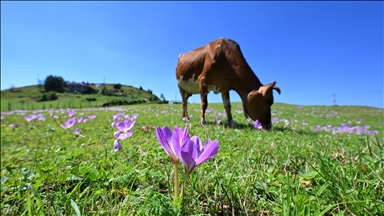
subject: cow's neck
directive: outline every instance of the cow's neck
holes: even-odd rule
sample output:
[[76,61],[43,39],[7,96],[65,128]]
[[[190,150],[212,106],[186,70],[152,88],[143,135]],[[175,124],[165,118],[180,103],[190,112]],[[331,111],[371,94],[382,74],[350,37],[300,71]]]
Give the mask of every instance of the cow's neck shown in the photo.
[[249,66],[247,64],[243,69],[242,73],[237,73],[240,74],[244,74],[243,76],[239,77],[241,82],[240,81],[241,84],[236,86],[236,88],[234,89],[240,96],[243,102],[245,102],[249,93],[254,90],[255,90],[259,89],[262,84],[260,81]]

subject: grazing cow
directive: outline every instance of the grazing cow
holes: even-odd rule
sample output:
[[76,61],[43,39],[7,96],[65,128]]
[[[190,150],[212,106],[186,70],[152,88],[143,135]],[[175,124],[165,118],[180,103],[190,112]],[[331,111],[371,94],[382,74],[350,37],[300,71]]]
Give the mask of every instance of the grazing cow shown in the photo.
[[259,120],[265,130],[272,128],[271,121],[271,107],[274,101],[272,91],[274,88],[280,95],[281,91],[276,85],[275,81],[264,86],[256,76],[244,58],[239,45],[233,40],[226,38],[220,38],[208,44],[191,51],[185,54],[180,54],[178,58],[178,63],[176,67],[176,77],[182,99],[183,117],[188,118],[187,109],[187,100],[193,94],[200,94],[201,100],[201,110],[200,125],[203,125],[205,121],[205,112],[208,106],[207,97],[208,92],[213,90],[215,94],[221,93],[224,106],[228,118],[228,122],[231,126],[235,126],[235,122],[232,118],[229,94],[229,90],[235,90],[241,98],[245,117],[249,117],[254,120]]

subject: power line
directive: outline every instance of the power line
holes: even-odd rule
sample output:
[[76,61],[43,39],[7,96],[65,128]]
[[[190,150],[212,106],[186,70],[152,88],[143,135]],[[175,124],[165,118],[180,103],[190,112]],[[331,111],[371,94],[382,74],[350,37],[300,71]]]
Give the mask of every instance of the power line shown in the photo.
[[305,103],[308,103],[319,100],[326,98],[328,98],[332,96],[333,95],[328,95],[326,96],[312,100],[308,102]]
[[[369,92],[361,92],[353,93],[337,94],[340,95],[349,95],[364,94],[368,94],[383,93],[383,91],[373,91]],[[333,96],[333,101],[336,102],[335,97],[335,93],[322,97],[306,102],[307,103],[309,103],[323,99],[328,98]]]
[[348,95],[363,94],[370,94],[379,93],[383,93],[383,91],[374,91],[370,92],[364,92],[354,93],[340,94],[337,95]]

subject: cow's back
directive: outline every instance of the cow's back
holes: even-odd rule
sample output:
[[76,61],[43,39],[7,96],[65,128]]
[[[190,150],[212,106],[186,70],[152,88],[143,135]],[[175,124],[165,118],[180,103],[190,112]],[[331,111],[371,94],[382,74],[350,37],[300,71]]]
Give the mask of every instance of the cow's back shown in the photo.
[[246,84],[258,81],[256,77],[245,60],[241,52],[239,45],[233,40],[226,38],[220,38],[210,43],[184,54],[179,54],[178,63],[176,69],[176,77],[180,87],[189,93],[194,94],[199,93],[198,79],[201,75],[205,77],[205,83],[209,86],[209,90],[212,90],[216,93],[225,90],[229,90],[236,89],[238,85]]

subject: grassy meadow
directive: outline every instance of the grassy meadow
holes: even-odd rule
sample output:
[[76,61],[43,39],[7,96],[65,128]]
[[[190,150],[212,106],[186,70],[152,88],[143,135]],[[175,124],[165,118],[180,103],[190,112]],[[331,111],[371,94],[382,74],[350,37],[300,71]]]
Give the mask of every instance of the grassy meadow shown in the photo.
[[[383,109],[367,107],[338,106],[300,106],[275,103],[272,108],[274,121],[272,132],[257,130],[244,118],[241,103],[232,103],[232,113],[239,126],[235,130],[226,125],[223,104],[209,104],[204,128],[199,126],[200,104],[189,104],[190,121],[188,125],[189,134],[199,136],[204,143],[208,138],[219,140],[219,149],[216,156],[197,167],[191,174],[180,206],[173,203],[173,167],[170,158],[157,141],[155,126],[168,126],[173,130],[174,126],[185,127],[186,123],[181,120],[181,104],[154,104],[123,106],[119,107],[74,109],[76,118],[95,116],[68,129],[59,127],[69,119],[67,110],[54,107],[53,115],[46,110],[25,111],[21,110],[2,112],[1,117],[1,215],[200,215],[384,215],[384,172]],[[113,115],[119,113],[138,114],[132,136],[121,142],[123,149],[114,153],[113,147],[114,141]],[[361,132],[339,133],[321,129],[341,126],[341,124],[359,127]],[[45,119],[26,121],[23,116],[42,113]],[[179,178],[183,177],[183,166],[179,164]],[[81,134],[74,134],[73,129],[79,129]],[[220,124],[216,123],[216,117],[220,119]]]
[[[132,86],[122,85],[121,91],[114,93],[117,95],[123,92],[128,96],[110,96],[99,94],[84,94],[62,93],[56,93],[59,99],[51,101],[36,102],[36,97],[44,92],[44,87],[36,85],[10,89],[1,91],[1,111],[20,110],[42,110],[66,108],[101,107],[105,102],[109,102],[112,100],[119,100],[123,99],[131,101],[136,100],[149,100],[153,95],[152,93]],[[105,84],[105,88],[109,91],[114,91],[113,84]],[[97,90],[101,90],[104,85],[102,84],[97,89],[95,84],[90,84],[91,87]],[[95,101],[87,101],[86,98],[93,98]]]

